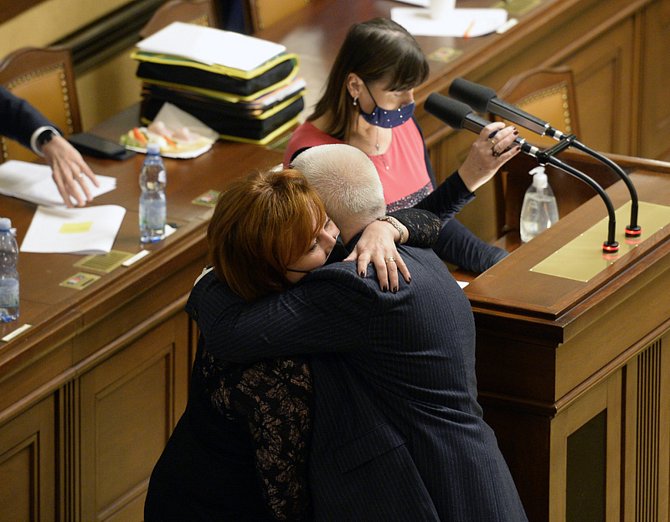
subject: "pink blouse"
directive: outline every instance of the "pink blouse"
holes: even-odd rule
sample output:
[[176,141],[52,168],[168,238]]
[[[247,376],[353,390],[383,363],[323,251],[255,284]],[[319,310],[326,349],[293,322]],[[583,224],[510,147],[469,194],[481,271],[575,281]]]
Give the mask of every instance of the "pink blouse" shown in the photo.
[[[383,188],[388,211],[411,207],[431,192],[433,188],[425,162],[423,142],[420,132],[412,119],[403,124],[392,129],[392,138],[390,146],[384,154],[376,155],[368,155],[376,166]],[[294,153],[300,149],[324,144],[343,143],[343,142],[321,131],[310,122],[305,122],[294,131],[289,141],[284,157],[284,165],[288,166]]]

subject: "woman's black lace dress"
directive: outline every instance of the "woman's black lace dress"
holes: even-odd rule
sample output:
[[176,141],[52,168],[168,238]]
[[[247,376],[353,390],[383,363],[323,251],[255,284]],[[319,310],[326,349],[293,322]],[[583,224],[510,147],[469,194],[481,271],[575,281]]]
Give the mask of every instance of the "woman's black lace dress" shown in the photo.
[[246,425],[253,441],[256,471],[268,506],[277,520],[303,520],[309,512],[309,499],[306,481],[306,460],[309,436],[311,432],[310,405],[312,390],[309,366],[306,358],[291,358],[262,360],[249,367],[219,362],[205,352],[194,367],[194,372],[199,372],[206,385],[206,392],[217,412],[231,421]]

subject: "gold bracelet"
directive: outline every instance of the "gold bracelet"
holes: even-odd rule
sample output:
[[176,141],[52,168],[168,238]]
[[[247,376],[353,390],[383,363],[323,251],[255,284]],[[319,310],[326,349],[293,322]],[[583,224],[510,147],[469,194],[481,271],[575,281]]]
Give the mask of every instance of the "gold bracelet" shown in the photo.
[[399,233],[399,244],[403,244],[405,240],[405,235],[402,227],[400,223],[397,219],[392,216],[387,215],[382,217],[377,218],[377,220],[387,222],[393,226]]

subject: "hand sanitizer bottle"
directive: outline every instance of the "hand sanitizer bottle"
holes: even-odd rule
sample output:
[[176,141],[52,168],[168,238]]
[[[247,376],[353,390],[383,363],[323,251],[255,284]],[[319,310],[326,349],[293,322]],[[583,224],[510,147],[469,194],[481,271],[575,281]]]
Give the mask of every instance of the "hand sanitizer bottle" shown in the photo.
[[523,201],[520,219],[520,231],[521,241],[525,243],[529,241],[558,221],[559,217],[556,199],[550,186],[543,166],[538,166],[528,173],[533,176],[533,182],[526,192]]

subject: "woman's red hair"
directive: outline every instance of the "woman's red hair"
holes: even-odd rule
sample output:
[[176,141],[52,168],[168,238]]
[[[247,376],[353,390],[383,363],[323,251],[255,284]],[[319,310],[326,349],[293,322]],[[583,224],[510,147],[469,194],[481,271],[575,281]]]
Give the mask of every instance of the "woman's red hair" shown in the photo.
[[325,209],[319,197],[299,171],[292,169],[277,171],[258,172],[230,184],[220,195],[208,228],[207,237],[211,259],[217,276],[228,284],[231,289],[247,301],[287,288],[290,284],[285,276],[287,268],[307,252],[326,219]]

